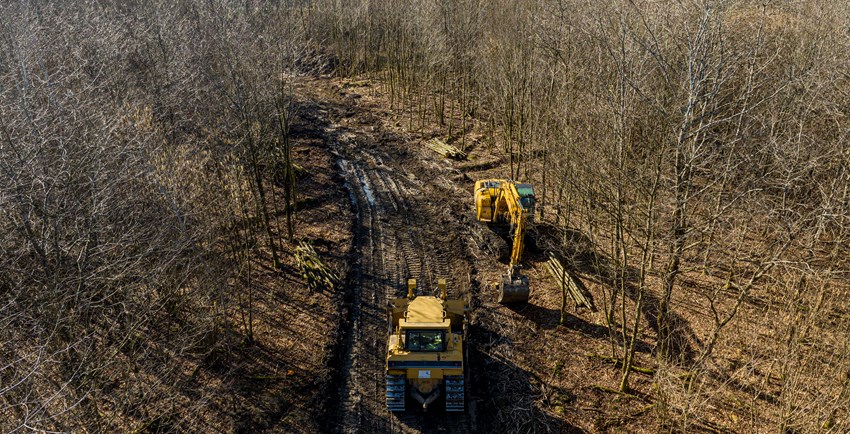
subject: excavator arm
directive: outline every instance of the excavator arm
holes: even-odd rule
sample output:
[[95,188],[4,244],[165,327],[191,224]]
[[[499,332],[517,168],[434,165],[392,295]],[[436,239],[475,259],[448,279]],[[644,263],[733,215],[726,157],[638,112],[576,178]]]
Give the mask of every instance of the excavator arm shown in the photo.
[[527,223],[526,214],[517,200],[514,213],[511,224],[513,236],[513,240],[510,261],[507,272],[507,274],[499,284],[500,292],[499,302],[504,304],[513,303],[527,303],[529,296],[529,289],[528,278],[522,274],[520,270],[522,257],[525,245],[525,235]]

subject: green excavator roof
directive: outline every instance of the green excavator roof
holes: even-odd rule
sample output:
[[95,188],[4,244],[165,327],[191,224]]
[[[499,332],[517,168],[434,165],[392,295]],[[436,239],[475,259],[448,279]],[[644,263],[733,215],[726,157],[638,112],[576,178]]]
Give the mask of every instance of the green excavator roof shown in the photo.
[[531,184],[516,184],[517,190],[517,191],[521,197],[533,197],[534,193],[533,188]]

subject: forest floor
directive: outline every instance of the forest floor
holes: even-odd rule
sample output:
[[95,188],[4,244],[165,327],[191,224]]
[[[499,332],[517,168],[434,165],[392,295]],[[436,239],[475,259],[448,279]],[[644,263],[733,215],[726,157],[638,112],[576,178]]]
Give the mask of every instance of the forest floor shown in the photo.
[[[475,220],[471,189],[476,179],[508,177],[510,162],[487,135],[485,124],[454,121],[454,130],[418,115],[418,107],[394,105],[381,82],[321,77],[301,77],[294,90],[293,159],[299,166],[296,239],[309,241],[341,279],[334,289],[310,292],[296,270],[291,253],[284,250],[282,271],[260,268],[246,287],[254,289],[254,341],[230,352],[221,365],[206,364],[191,374],[211,412],[208,429],[226,432],[305,432],[359,433],[482,432],[543,433],[676,431],[664,415],[688,413],[688,432],[758,431],[755,420],[745,427],[746,412],[758,405],[774,405],[777,387],[768,365],[765,383],[755,384],[745,360],[754,359],[772,338],[768,330],[755,326],[779,300],[755,290],[741,309],[731,344],[718,348],[706,379],[710,396],[692,395],[687,403],[678,399],[691,391],[673,390],[664,404],[658,400],[662,387],[681,387],[688,372],[667,369],[668,378],[654,375],[652,369],[631,374],[631,393],[617,393],[622,370],[608,359],[625,334],[622,327],[608,328],[603,305],[593,309],[575,309],[571,300],[561,324],[561,291],[546,269],[547,250],[566,236],[575,250],[574,273],[585,283],[596,303],[605,301],[604,260],[578,230],[563,227],[563,219],[538,219],[528,232],[523,274],[529,277],[531,290],[528,304],[507,307],[498,303],[496,286],[508,264],[498,258],[508,241]],[[386,301],[404,295],[407,278],[417,278],[420,294],[435,294],[437,278],[447,278],[450,297],[467,299],[472,310],[469,317],[466,413],[446,413],[438,406],[392,414],[385,407]],[[705,310],[692,301],[724,285],[721,278],[696,271],[683,273],[682,287],[672,301],[678,345],[670,349],[683,367],[695,356],[712,324]],[[657,368],[654,307],[659,303],[652,291],[644,291],[634,365]],[[433,137],[466,147],[467,160],[451,160],[425,146]],[[633,319],[636,295],[628,292],[613,311]],[[658,276],[649,275],[649,288],[659,287]],[[245,329],[234,315],[233,330]],[[256,263],[271,264],[269,252]]]
[[[297,269],[292,251],[295,244],[282,241],[281,270],[271,269],[272,257],[268,249],[259,250],[250,279],[238,283],[253,291],[253,341],[233,337],[242,342],[237,348],[222,349],[220,354],[198,368],[192,378],[204,393],[199,399],[206,401],[208,427],[198,426],[196,432],[321,432],[320,422],[332,385],[331,380],[336,364],[333,354],[345,326],[344,295],[339,282],[334,289],[324,288],[312,292]],[[352,227],[353,217],[346,190],[336,167],[336,160],[319,138],[299,137],[293,140],[293,157],[303,169],[298,171],[297,219],[295,228],[296,240],[309,242],[329,268],[342,276],[346,274],[351,258],[353,242]],[[230,328],[244,335],[247,327],[237,311],[231,315]],[[278,222],[286,220],[281,210],[275,209]],[[278,199],[282,195],[276,185],[271,192]],[[248,294],[244,293],[239,303],[246,306]],[[287,235],[274,231],[278,239],[285,240]]]

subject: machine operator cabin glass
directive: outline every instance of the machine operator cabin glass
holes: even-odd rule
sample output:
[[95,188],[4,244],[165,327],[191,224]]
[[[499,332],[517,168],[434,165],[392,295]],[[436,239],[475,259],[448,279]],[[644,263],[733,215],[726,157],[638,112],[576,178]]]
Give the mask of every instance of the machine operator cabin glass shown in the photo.
[[408,350],[416,352],[442,352],[445,348],[445,332],[438,330],[412,330],[407,332],[406,341]]
[[521,204],[524,209],[533,213],[536,200],[534,195],[533,188],[531,184],[517,184],[517,190],[520,196],[520,200]]

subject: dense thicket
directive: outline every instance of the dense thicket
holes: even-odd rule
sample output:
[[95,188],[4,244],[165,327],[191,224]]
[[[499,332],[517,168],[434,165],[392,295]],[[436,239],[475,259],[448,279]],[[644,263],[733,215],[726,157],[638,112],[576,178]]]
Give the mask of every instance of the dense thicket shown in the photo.
[[[251,274],[249,256],[260,247],[275,252],[288,225],[270,217],[269,206],[290,207],[292,173],[286,138],[292,74],[319,66],[327,52],[338,75],[368,75],[383,82],[394,108],[409,114],[407,128],[438,121],[448,138],[468,147],[466,132],[475,124],[489,132],[484,147],[507,158],[511,177],[536,183],[544,222],[564,227],[563,243],[551,247],[575,258],[574,267],[589,270],[606,281],[605,318],[611,331],[612,356],[625,360],[620,389],[627,391],[636,335],[646,324],[657,337],[654,398],[660,419],[684,431],[710,408],[722,408],[731,401],[737,429],[845,430],[850,378],[850,328],[846,304],[850,106],[850,7],[844,2],[657,1],[481,0],[264,2],[215,0],[200,2],[18,2],[0,7],[0,324],[0,415],[0,429],[118,430],[157,419],[169,409],[204,405],[165,387],[195,360],[211,355],[227,333],[224,318],[243,317],[239,332],[251,339],[250,290],[233,282]],[[696,329],[683,320],[681,306],[692,306],[705,323]],[[268,178],[289,186],[284,199],[269,199]],[[191,420],[168,420],[167,429],[190,429]],[[575,232],[582,232],[591,243],[576,243]]]
[[293,178],[286,137],[290,107],[290,81],[305,48],[299,17],[283,5],[236,2],[21,2],[0,5],[0,282],[0,431],[122,432],[139,429],[176,431],[221,429],[197,424],[208,419],[204,394],[190,381],[198,362],[213,363],[240,335],[252,340],[252,259],[260,249],[276,251],[287,226],[268,208],[289,209],[295,198],[273,198],[269,182],[291,188]]

